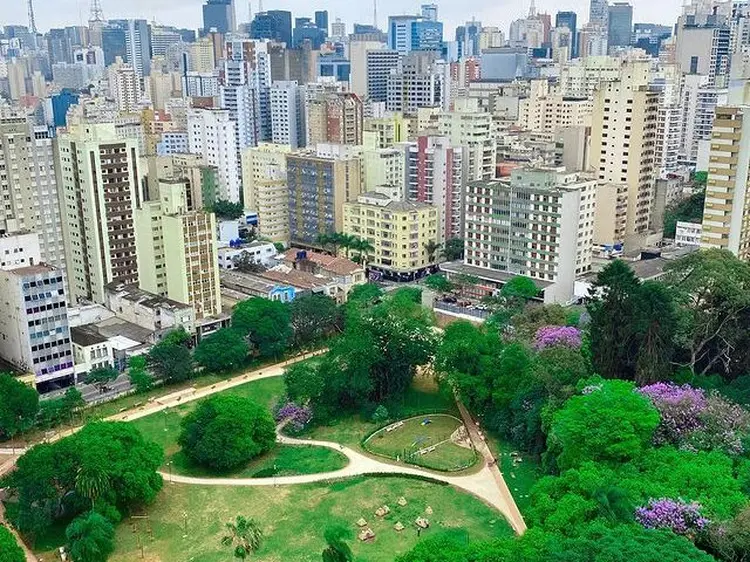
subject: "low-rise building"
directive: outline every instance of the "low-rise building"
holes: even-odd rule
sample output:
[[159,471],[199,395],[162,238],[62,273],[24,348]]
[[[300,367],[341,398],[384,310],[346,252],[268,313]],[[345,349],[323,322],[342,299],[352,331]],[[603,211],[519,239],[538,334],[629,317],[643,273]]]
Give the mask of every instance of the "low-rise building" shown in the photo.
[[703,228],[702,227],[702,223],[695,223],[678,221],[676,227],[675,244],[680,247],[685,246],[700,246]]
[[267,267],[272,267],[275,263],[275,259],[277,255],[276,247],[272,243],[258,241],[238,247],[226,247],[218,249],[218,264],[220,269],[230,271],[236,269],[236,262],[244,255],[257,264]]
[[375,249],[367,257],[367,266],[370,272],[382,277],[404,281],[409,281],[423,277],[434,267],[437,257],[436,252],[429,252],[427,247],[438,244],[438,224],[439,216],[437,208],[427,203],[395,201],[379,193],[369,192],[359,197],[356,202],[344,204],[344,232],[367,240]]
[[156,333],[159,339],[165,333],[181,327],[191,334],[196,334],[196,321],[194,309],[190,306],[141,289],[136,285],[130,285],[111,283],[105,288],[107,307],[119,318]]

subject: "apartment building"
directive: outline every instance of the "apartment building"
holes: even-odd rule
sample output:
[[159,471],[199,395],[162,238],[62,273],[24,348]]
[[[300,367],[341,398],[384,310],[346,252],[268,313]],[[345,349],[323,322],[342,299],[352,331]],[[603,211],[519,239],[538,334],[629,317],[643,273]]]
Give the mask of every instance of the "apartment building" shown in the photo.
[[83,301],[104,303],[104,286],[109,282],[138,283],[138,265],[136,257],[136,238],[132,212],[141,202],[139,183],[142,171],[135,140],[117,140],[114,124],[109,123],[99,124],[84,123],[71,126],[58,139],[58,156],[63,204],[61,209],[70,298],[75,304]]
[[435,263],[436,256],[429,254],[427,248],[430,243],[436,244],[438,239],[438,212],[435,206],[424,203],[408,201],[395,201],[382,194],[370,192],[362,195],[356,201],[344,204],[344,232],[368,240],[375,249],[367,258],[368,269],[380,274],[386,278],[401,281],[409,281],[423,277],[430,272]]
[[497,143],[493,134],[493,127],[492,114],[479,111],[479,101],[475,98],[464,98],[456,100],[453,111],[440,113],[438,117],[438,125],[439,135],[447,137],[454,146],[462,146],[466,148],[465,158],[467,165],[467,180],[493,179],[496,173]]
[[532,82],[530,97],[520,100],[518,125],[523,129],[538,132],[555,133],[562,129],[573,127],[590,126],[593,109],[593,101],[588,97],[574,97],[550,92],[548,82],[545,80]]
[[65,271],[65,253],[60,206],[60,193],[55,171],[53,140],[47,127],[31,125],[23,118],[0,118],[0,193],[2,200],[0,207],[0,235],[32,231],[38,235],[41,248],[41,260]]
[[448,85],[443,64],[437,61],[437,55],[432,52],[422,52],[414,51],[402,58],[398,63],[398,67],[390,72],[387,79],[387,92],[386,107],[387,111],[413,114],[421,107],[443,107],[447,105],[446,89]]
[[305,89],[295,81],[278,81],[273,83],[270,94],[272,142],[276,144],[289,145],[293,150],[305,145],[307,133],[305,122]]
[[307,108],[307,146],[314,147],[322,143],[330,143],[348,145],[361,145],[363,141],[363,105],[361,99],[355,94],[346,92],[325,93],[308,101]]
[[159,200],[143,202],[134,214],[137,236],[138,261],[141,274],[139,287],[144,290],[190,306],[194,309],[196,321],[221,314],[221,303],[216,234],[216,221],[213,213],[188,210],[186,180],[160,180],[159,185]]
[[339,154],[325,154],[328,147],[322,146],[317,151],[309,150],[295,152],[287,155],[287,180],[289,199],[289,228],[291,241],[306,244],[315,244],[319,235],[342,231],[344,226],[343,209],[344,203],[356,200],[362,191],[361,161],[359,157],[350,155],[343,151]]
[[216,167],[218,171],[219,183],[219,198],[233,202],[240,202],[240,181],[241,175],[236,133],[236,124],[231,118],[229,111],[205,109],[191,109],[188,113],[188,123],[189,149],[191,153],[202,155],[207,165]]
[[465,265],[476,269],[497,272],[507,280],[516,274],[533,278],[545,292],[545,302],[569,302],[573,296],[576,277],[591,270],[596,198],[596,180],[577,174],[568,174],[562,169],[539,169],[527,168],[515,170],[510,177],[496,180],[469,182],[467,189],[465,227]]
[[453,145],[447,137],[420,136],[415,143],[410,143],[407,149],[407,187],[409,200],[433,205],[438,210],[438,243],[443,244],[450,238],[462,238],[464,208],[463,199],[466,181],[466,166],[463,147]]
[[372,133],[372,137],[375,141],[374,147],[383,149],[392,147],[397,144],[408,140],[410,120],[406,118],[401,113],[394,113],[385,117],[377,118],[366,118],[364,121],[364,129],[365,133]]
[[626,243],[630,240],[634,246],[648,233],[655,199],[655,184],[658,174],[658,165],[656,149],[659,103],[659,93],[649,88],[649,62],[638,61],[623,65],[619,81],[605,83],[596,93],[593,119],[591,149],[591,161],[601,183],[624,184],[628,186],[628,206],[626,226]]
[[287,155],[292,151],[289,145],[261,144],[257,147],[246,149],[242,154],[242,165],[244,200],[245,209],[257,213],[259,234],[275,242],[287,242],[289,238],[289,193],[287,185]]
[[401,144],[393,148],[365,149],[361,156],[364,175],[363,191],[378,191],[398,200],[403,200],[406,196],[406,155],[404,151],[405,144]]

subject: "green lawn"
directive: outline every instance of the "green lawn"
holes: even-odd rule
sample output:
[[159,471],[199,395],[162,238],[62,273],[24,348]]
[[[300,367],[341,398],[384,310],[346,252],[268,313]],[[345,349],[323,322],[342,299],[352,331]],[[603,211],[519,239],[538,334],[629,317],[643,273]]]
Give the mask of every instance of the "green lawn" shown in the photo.
[[[433,379],[426,377],[416,377],[412,386],[402,397],[386,405],[391,419],[397,420],[428,413],[445,413],[458,416],[458,411],[452,396],[440,391]],[[331,421],[328,425],[310,427],[303,436],[318,440],[330,441],[343,444],[361,450],[361,441],[381,426],[359,415],[354,414]]]
[[194,465],[181,451],[175,454],[167,461],[172,463],[169,467],[177,474],[199,477],[260,478],[278,476],[292,476],[336,471],[345,467],[348,463],[346,456],[337,451],[325,447],[277,445],[274,449],[235,471],[219,474]]
[[[518,450],[510,444],[503,441],[493,434],[488,434],[488,443],[494,455],[499,461],[499,467],[512,494],[522,514],[524,514],[529,504],[529,494],[532,487],[544,474],[538,458]],[[517,453],[516,456],[510,453]],[[520,458],[520,462],[515,461]]]
[[[389,432],[383,429],[372,435],[364,444],[364,448],[370,452],[424,467],[442,471],[460,471],[473,465],[478,458],[472,449],[462,447],[450,442],[451,435],[463,425],[461,421],[449,415],[430,415],[406,420],[402,426]],[[416,454],[417,451],[428,448],[433,445],[437,446],[436,450],[423,454]],[[429,424],[423,426],[423,420],[430,420]]]
[[[165,489],[147,512],[148,519],[127,520],[118,526],[115,551],[109,562],[132,562],[140,559],[139,541],[143,541],[145,560],[152,562],[227,562],[232,559],[228,549],[220,545],[224,524],[239,515],[254,517],[262,523],[265,537],[260,551],[251,559],[263,562],[319,562],[324,545],[323,532],[329,524],[344,524],[356,533],[355,522],[362,516],[377,535],[373,542],[362,543],[355,539],[350,544],[358,561],[389,562],[415,545],[417,538],[413,523],[417,516],[423,515],[429,519],[431,527],[422,533],[423,538],[447,529],[463,528],[471,540],[491,539],[511,535],[511,530],[501,515],[474,498],[450,487],[406,478],[357,478],[330,484],[259,488],[203,487],[165,484]],[[375,509],[384,504],[390,505],[391,513],[382,520],[374,516]],[[399,520],[408,528],[399,534],[392,527]],[[395,503],[403,495],[409,503],[403,509]],[[433,508],[433,515],[424,515],[427,505]]]

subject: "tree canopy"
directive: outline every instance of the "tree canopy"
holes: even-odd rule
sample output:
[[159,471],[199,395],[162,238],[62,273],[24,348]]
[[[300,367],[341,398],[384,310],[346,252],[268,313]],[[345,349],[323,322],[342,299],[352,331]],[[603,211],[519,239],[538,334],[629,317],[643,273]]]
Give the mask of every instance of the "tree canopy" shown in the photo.
[[226,471],[240,466],[272,448],[276,441],[275,423],[269,410],[250,400],[238,396],[217,394],[200,402],[197,408],[183,419],[181,432],[178,441],[186,456],[195,464],[218,471]]
[[35,389],[25,384],[6,373],[0,373],[0,395],[2,399],[0,403],[0,440],[6,440],[32,427],[39,409],[39,396]]
[[75,562],[105,562],[114,550],[114,539],[115,533],[114,526],[107,518],[92,511],[75,519],[66,529],[66,536],[68,543],[68,551]]
[[188,380],[194,376],[194,370],[193,361],[189,346],[191,340],[190,336],[184,329],[180,328],[169,333],[158,343],[151,348],[147,357],[148,366],[156,377],[171,383],[175,383]]
[[211,209],[218,218],[226,220],[237,220],[243,215],[244,211],[243,205],[240,203],[235,203],[225,200],[217,199],[212,205]]
[[223,328],[201,340],[195,349],[194,356],[195,361],[209,371],[216,373],[228,371],[242,365],[247,358],[249,351],[249,347],[246,341],[236,330],[229,328]]
[[246,338],[261,357],[277,357],[283,354],[288,348],[293,336],[291,324],[291,312],[288,304],[261,298],[252,298],[236,304],[232,317],[232,328]]
[[336,332],[340,327],[341,321],[340,312],[335,300],[325,295],[311,294],[295,298],[290,305],[291,316],[290,320],[294,335],[294,343],[297,348],[319,341],[323,338]]
[[26,556],[13,535],[6,527],[0,525],[0,562],[26,562]]

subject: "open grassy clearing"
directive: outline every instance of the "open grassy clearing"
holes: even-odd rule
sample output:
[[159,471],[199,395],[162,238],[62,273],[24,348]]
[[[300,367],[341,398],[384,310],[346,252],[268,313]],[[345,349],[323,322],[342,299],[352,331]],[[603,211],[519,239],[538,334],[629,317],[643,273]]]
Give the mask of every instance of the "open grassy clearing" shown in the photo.
[[498,465],[511,492],[521,512],[525,512],[530,500],[529,494],[531,489],[544,474],[538,458],[519,450],[490,432],[488,436],[488,444],[495,457],[498,461]]
[[[372,562],[391,562],[396,556],[411,549],[418,540],[413,522],[419,515],[428,518],[432,526],[421,534],[423,538],[447,529],[464,528],[472,540],[490,539],[510,535],[511,530],[501,515],[471,496],[446,486],[404,478],[357,478],[330,484],[259,488],[204,487],[165,484],[165,489],[147,514],[149,519],[126,520],[118,527],[115,552],[109,562],[132,562],[140,559],[140,540],[144,547],[145,560],[152,562],[224,562],[231,559],[231,552],[220,544],[225,524],[240,514],[256,518],[263,526],[265,538],[261,549],[253,559],[264,562],[319,562],[324,545],[323,532],[327,526],[336,523],[346,525],[356,534],[356,521],[362,516],[377,535],[372,542],[350,541],[357,560]],[[384,503],[390,507],[391,513],[381,520],[373,514]],[[400,520],[407,528],[399,534],[392,527]],[[409,501],[405,507],[398,506],[396,500],[403,495]],[[433,515],[424,515],[426,505],[433,509]]]
[[[459,471],[470,467],[476,462],[477,456],[472,449],[459,446],[451,441],[452,434],[464,424],[458,419],[448,415],[425,415],[403,421],[402,425],[388,431],[384,428],[371,436],[364,444],[364,448],[373,453],[420,466],[442,471]],[[427,450],[434,446],[434,451]],[[426,451],[422,455],[419,451]]]

